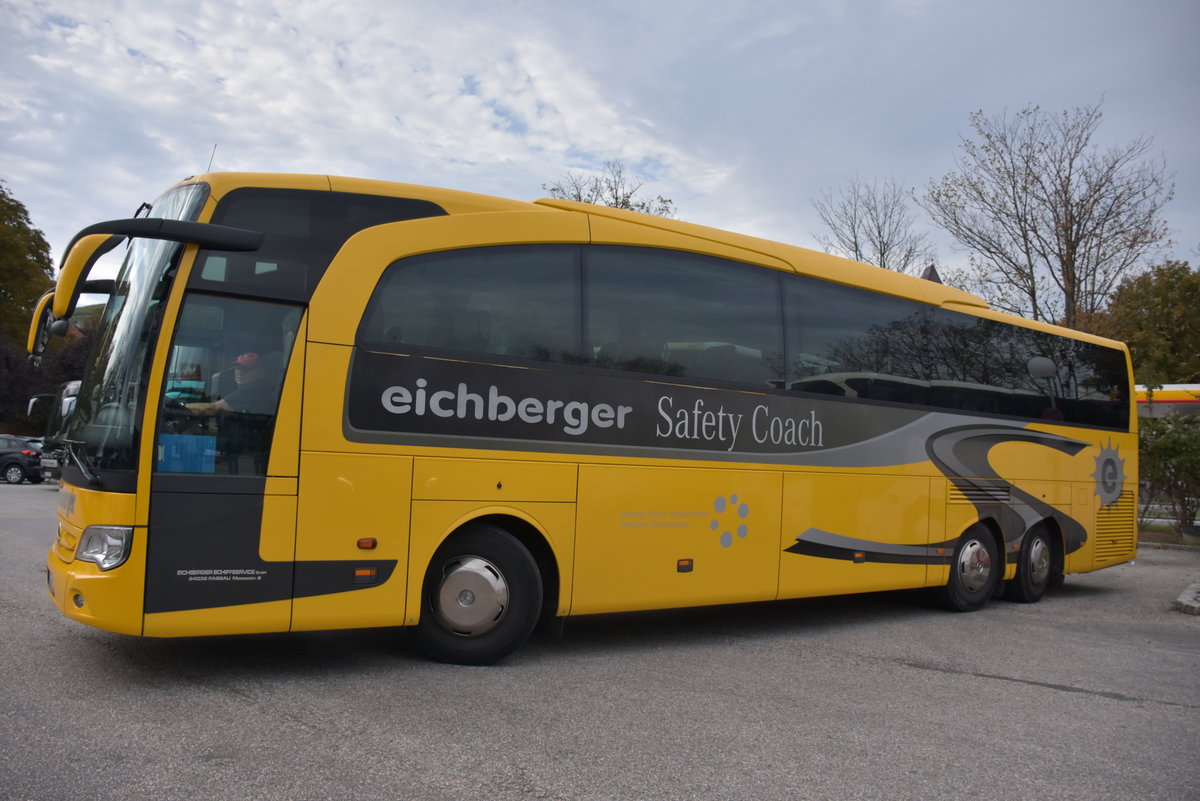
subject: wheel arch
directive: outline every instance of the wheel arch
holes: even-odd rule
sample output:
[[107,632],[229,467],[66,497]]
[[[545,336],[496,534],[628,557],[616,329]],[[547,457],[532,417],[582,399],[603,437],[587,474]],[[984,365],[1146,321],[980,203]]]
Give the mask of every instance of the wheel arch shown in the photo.
[[542,617],[554,616],[560,607],[560,594],[561,586],[558,559],[545,532],[532,522],[516,515],[496,512],[475,518],[470,522],[480,522],[494,525],[506,531],[518,539],[534,558],[543,582],[543,602]]
[[[491,507],[477,510],[456,520],[447,529],[443,537],[430,550],[431,555],[443,544],[464,530],[476,524],[492,525],[505,531],[517,539],[529,552],[537,565],[543,584],[543,618],[556,615],[558,610],[567,608],[567,599],[560,598],[562,588],[559,556],[552,544],[550,536],[536,520],[521,511],[512,508]],[[412,565],[423,575],[426,565]]]
[[992,517],[983,517],[960,532],[960,539],[979,526],[987,531],[994,543],[1001,562],[1001,577],[1009,562],[1008,550],[1005,545],[1005,540],[1002,528],[998,520]]

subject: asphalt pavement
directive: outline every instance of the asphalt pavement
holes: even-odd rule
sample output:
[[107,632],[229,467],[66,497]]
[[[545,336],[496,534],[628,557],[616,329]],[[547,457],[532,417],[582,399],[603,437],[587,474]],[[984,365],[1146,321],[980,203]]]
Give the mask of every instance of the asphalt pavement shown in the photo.
[[154,640],[100,632],[61,617],[47,598],[41,571],[53,533],[54,488],[0,485],[0,621],[0,801],[173,799],[386,799],[523,801],[540,798],[580,801],[903,799],[1194,801],[1200,798],[1200,680],[1200,619],[1172,606],[1182,589],[1200,582],[1200,549],[1143,547],[1135,563],[1068,577],[1066,586],[1033,605],[996,601],[979,613],[955,614],[936,609],[921,592],[908,592],[571,619],[560,637],[541,631],[512,658],[493,668],[468,668],[430,663],[401,631],[373,630]]

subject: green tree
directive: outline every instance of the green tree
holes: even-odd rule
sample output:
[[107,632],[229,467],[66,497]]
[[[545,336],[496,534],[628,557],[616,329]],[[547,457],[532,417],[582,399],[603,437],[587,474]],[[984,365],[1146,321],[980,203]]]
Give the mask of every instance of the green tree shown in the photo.
[[[41,231],[32,226],[25,206],[13,197],[4,183],[0,181],[0,430],[36,433],[25,414],[30,395],[56,390],[60,372],[52,361],[47,372],[37,372],[29,366],[25,349],[27,335],[33,309],[39,296],[52,285],[51,277],[53,273],[48,245]],[[71,350],[67,361],[79,362],[80,347],[69,349],[63,345],[56,348],[56,354]]]
[[42,232],[32,226],[25,206],[13,197],[4,183],[0,180],[0,332],[12,339],[24,340],[34,305],[39,297],[51,286],[53,272],[49,246]]
[[1126,278],[1116,289],[1106,309],[1095,318],[1090,327],[1100,334],[1124,341],[1129,345],[1138,382],[1143,384],[1200,383],[1200,270],[1194,270],[1185,261],[1169,261],[1142,274]]
[[670,218],[674,217],[674,202],[660,195],[653,198],[645,198],[636,196],[644,183],[627,175],[623,162],[619,160],[605,161],[600,173],[591,174],[568,171],[555,183],[543,184],[543,188],[551,198],[602,205]]
[[1200,415],[1169,414],[1162,418],[1148,418],[1141,421],[1139,435],[1140,475],[1149,488],[1149,495],[1164,498],[1171,509],[1176,533],[1196,535],[1197,531],[1195,521],[1200,509]]
[[921,204],[937,223],[970,252],[970,268],[950,280],[980,293],[995,306],[1006,311],[1075,328],[1103,308],[1119,281],[1167,240],[1168,228],[1161,211],[1174,194],[1162,160],[1149,160],[1153,139],[1142,136],[1124,145],[1102,149],[1093,141],[1102,117],[1099,103],[1054,115],[1032,105],[1013,115],[986,116],[981,110],[970,115],[975,137],[962,139],[954,170],[929,186]]

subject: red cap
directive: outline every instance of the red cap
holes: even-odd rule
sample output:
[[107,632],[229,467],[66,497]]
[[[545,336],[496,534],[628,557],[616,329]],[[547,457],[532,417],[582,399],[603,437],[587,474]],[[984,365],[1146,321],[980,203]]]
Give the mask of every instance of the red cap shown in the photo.
[[259,356],[255,353],[245,353],[236,358],[234,362],[234,366],[245,367],[255,367],[259,366]]

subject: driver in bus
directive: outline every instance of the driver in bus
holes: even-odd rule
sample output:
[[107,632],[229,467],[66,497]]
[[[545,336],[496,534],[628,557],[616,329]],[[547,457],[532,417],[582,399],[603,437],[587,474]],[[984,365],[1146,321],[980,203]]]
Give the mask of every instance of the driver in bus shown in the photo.
[[231,413],[270,414],[274,411],[275,392],[271,381],[267,380],[268,372],[257,353],[244,353],[236,358],[233,365],[236,388],[226,396],[213,402],[201,402],[185,404],[189,410],[201,416],[213,416]]

